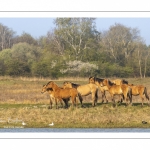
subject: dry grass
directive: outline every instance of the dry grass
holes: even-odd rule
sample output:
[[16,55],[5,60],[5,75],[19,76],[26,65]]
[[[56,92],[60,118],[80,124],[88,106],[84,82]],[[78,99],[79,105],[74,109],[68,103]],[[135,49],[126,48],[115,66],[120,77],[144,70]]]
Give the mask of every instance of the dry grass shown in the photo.
[[[0,77],[0,127],[2,128],[10,126],[10,127],[15,126],[22,126],[20,122],[15,120],[23,120],[28,124],[24,127],[50,127],[49,124],[54,121],[54,126],[52,127],[59,128],[102,128],[107,127],[111,128],[124,127],[150,127],[150,107],[145,103],[144,107],[141,107],[141,101],[139,96],[133,97],[133,101],[134,105],[126,108],[124,104],[120,106],[112,107],[111,101],[107,104],[101,104],[101,96],[99,92],[99,97],[98,106],[94,107],[95,108],[91,107],[91,96],[84,97],[84,103],[86,106],[86,108],[80,108],[80,105],[76,108],[69,107],[69,109],[60,109],[56,110],[54,107],[52,110],[47,109],[49,102],[49,95],[46,93],[41,95],[41,91],[43,84],[46,84],[50,79],[26,78],[22,78]],[[130,82],[136,84],[140,84],[145,85],[148,89],[148,96],[150,92],[150,78],[145,79],[126,79]],[[88,83],[88,79],[84,80],[79,79],[71,80],[68,81],[73,81],[76,83],[84,84]],[[66,79],[60,79],[55,82],[60,86],[62,86],[62,84]],[[147,121],[147,124],[142,124],[142,120]],[[14,121],[8,122],[9,117]],[[106,96],[110,99],[108,92]]]

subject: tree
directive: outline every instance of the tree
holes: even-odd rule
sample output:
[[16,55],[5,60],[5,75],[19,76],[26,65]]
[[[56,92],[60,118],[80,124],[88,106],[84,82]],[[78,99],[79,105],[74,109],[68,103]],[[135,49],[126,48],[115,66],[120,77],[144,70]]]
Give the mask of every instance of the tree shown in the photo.
[[11,47],[13,44],[13,40],[15,33],[14,31],[8,28],[8,27],[1,24],[0,25],[0,50],[7,49],[7,48],[11,48]]
[[111,59],[113,59],[115,63],[117,63],[123,66],[125,66],[128,61],[130,57],[137,47],[137,43],[141,42],[141,38],[142,39],[139,34],[139,30],[137,28],[133,28],[127,27],[123,25],[119,24],[114,24],[116,25],[111,26],[108,31],[104,32],[103,31],[102,38],[102,43],[104,46],[107,52]]
[[[90,38],[97,38],[97,37],[99,34],[100,33],[96,30],[94,20],[96,19],[92,18],[57,18],[55,21],[56,27],[55,32],[56,38],[58,42],[65,42],[65,50],[67,50],[71,57],[76,60],[81,60],[82,56],[84,55],[83,51],[89,48],[89,49],[91,48],[87,46],[87,43]],[[60,43],[59,45],[61,46]]]
[[37,45],[37,41],[29,34],[25,32],[23,32],[21,36],[16,36],[13,41],[14,44],[20,43],[24,43],[24,42],[29,44],[32,45],[30,44]]

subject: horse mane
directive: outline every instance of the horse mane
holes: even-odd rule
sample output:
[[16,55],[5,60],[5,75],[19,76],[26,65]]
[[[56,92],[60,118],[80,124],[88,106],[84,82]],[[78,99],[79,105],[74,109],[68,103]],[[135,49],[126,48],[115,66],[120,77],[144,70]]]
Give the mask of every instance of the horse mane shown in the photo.
[[102,78],[95,78],[95,82],[96,81],[99,83],[103,82],[105,80]]
[[80,84],[78,84],[70,82],[72,86],[72,88],[76,88],[80,86]]
[[62,84],[66,84],[70,83],[72,87],[72,88],[76,88],[80,86],[80,84],[78,84],[68,81],[66,81]]
[[123,79],[122,82],[124,84],[128,84],[128,81],[127,81]]
[[46,85],[47,87],[48,84],[52,82],[53,81],[49,81]]
[[89,80],[92,78],[94,79],[94,83],[96,81],[99,83],[103,82],[105,80],[102,78],[98,78],[93,76],[88,78],[90,79]]
[[108,79],[108,83],[110,86],[115,85],[116,85],[116,84],[112,82],[109,80]]

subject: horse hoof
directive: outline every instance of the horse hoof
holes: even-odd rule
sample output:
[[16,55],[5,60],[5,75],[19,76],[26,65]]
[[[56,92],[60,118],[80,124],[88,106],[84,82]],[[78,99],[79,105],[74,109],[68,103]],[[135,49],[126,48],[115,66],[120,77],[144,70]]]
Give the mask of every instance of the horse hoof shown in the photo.
[[113,107],[116,107],[116,104],[113,104]]

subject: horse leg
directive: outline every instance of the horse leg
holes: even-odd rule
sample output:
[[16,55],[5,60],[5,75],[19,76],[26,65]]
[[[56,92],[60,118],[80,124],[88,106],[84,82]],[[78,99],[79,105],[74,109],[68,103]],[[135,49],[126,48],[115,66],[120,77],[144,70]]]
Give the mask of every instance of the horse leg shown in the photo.
[[104,91],[101,91],[102,95],[102,103],[104,103]]
[[60,100],[61,108],[63,108],[63,100],[62,99]]
[[145,96],[141,94],[141,96],[142,102],[141,107],[143,107],[144,97]]
[[50,96],[50,104],[48,108],[48,109],[52,109],[52,98]]
[[60,99],[55,98],[55,104],[57,110],[58,108],[58,100]]
[[95,95],[95,107],[97,105],[98,97],[98,90],[96,90]]
[[106,97],[105,91],[100,92],[102,93],[102,103],[104,103],[104,97],[106,101],[107,104],[108,102],[108,101]]
[[65,103],[65,107],[63,108],[68,108],[68,103],[69,99],[63,99],[64,103]]
[[106,97],[106,91],[104,91],[104,97],[106,101],[106,103],[108,103],[108,99]]
[[111,98],[113,103],[113,107],[115,107],[116,106],[114,96],[115,95],[111,94]]
[[83,107],[84,107],[82,102],[83,100],[83,99],[80,93],[78,93],[79,100],[82,108]]
[[96,93],[92,92],[92,106],[95,107],[95,94]]

